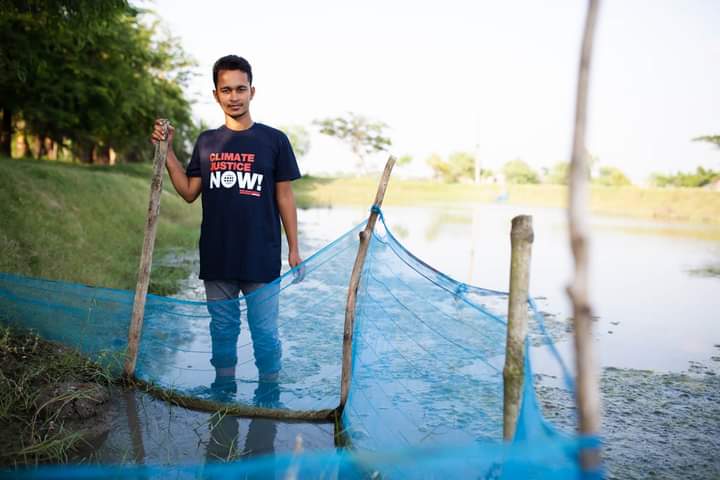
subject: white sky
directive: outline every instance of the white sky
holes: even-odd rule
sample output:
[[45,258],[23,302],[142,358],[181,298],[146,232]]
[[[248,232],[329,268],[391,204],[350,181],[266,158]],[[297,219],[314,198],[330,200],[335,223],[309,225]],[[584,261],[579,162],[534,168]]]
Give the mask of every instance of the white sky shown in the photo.
[[[496,169],[507,161],[519,157],[537,168],[568,160],[580,40],[586,2],[577,0],[415,1],[365,0],[361,2],[312,0],[300,1],[134,1],[136,5],[151,7],[199,65],[189,93],[197,100],[193,113],[214,127],[223,123],[222,113],[212,99],[212,65],[218,57],[232,53],[246,57],[252,65],[257,93],[252,105],[253,119],[274,126],[301,124],[312,130],[312,120],[354,112],[388,123],[396,155],[411,154],[416,160],[411,168],[417,173],[425,171],[425,158],[435,151],[443,156],[455,151],[478,152],[484,166]],[[720,150],[709,144],[690,141],[695,136],[720,132],[720,0],[604,0],[601,6],[592,73],[588,147],[602,165],[618,166],[639,182],[651,173],[693,169],[699,165],[720,169]],[[349,150],[333,139],[314,133],[310,153],[300,161],[303,172],[350,172],[353,164]]]

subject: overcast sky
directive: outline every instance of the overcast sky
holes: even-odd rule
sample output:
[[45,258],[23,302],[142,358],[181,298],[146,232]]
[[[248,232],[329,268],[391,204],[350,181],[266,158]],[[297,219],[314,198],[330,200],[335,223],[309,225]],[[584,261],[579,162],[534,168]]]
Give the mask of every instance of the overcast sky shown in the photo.
[[[232,53],[246,57],[252,64],[257,93],[252,107],[253,119],[274,126],[299,124],[311,129],[312,120],[351,111],[388,123],[395,155],[411,154],[416,160],[413,169],[423,171],[425,158],[434,152],[444,155],[457,151],[477,152],[486,167],[495,168],[518,157],[539,168],[569,159],[578,56],[586,2],[571,0],[523,1],[480,1],[476,0],[412,1],[366,0],[359,2],[327,1],[221,1],[135,0],[134,4],[152,8],[199,66],[189,92],[196,101],[194,113],[214,127],[223,123],[222,113],[212,99],[212,65],[219,56]],[[639,182],[651,173],[693,169],[699,165],[720,169],[720,149],[690,140],[702,134],[720,134],[720,0],[604,0],[601,6],[592,73],[588,147],[602,165],[618,166]],[[310,153],[300,161],[303,172],[349,172],[353,164],[349,150],[335,140],[314,133]]]

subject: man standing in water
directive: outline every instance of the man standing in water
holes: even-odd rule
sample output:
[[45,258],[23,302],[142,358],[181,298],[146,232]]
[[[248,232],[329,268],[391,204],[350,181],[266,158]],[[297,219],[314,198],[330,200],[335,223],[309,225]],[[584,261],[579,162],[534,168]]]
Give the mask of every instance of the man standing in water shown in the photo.
[[[167,169],[173,185],[181,197],[191,203],[202,193],[203,215],[200,240],[200,277],[204,282],[211,320],[212,362],[217,375],[211,386],[214,391],[233,394],[236,390],[237,341],[240,331],[240,311],[238,299],[240,292],[246,297],[248,320],[260,384],[276,384],[281,365],[281,346],[277,325],[279,287],[271,282],[280,276],[281,264],[281,242],[280,219],[284,227],[289,249],[288,263],[292,269],[301,263],[297,237],[297,215],[291,182],[301,176],[288,137],[280,131],[252,120],[249,106],[255,95],[251,66],[244,58],[231,55],[218,59],[213,68],[214,97],[226,116],[224,126],[203,132],[197,139],[191,160],[185,170],[172,151],[173,131],[168,132],[169,143]],[[162,126],[157,121],[152,136],[153,142],[163,140]]]

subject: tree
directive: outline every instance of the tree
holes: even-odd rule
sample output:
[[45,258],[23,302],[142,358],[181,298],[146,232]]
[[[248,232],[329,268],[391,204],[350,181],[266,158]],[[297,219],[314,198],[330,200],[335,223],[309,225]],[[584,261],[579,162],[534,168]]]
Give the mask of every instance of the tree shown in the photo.
[[551,167],[546,176],[545,180],[547,183],[559,185],[567,185],[569,176],[569,162],[558,162]]
[[474,156],[466,152],[455,152],[449,156],[447,161],[443,159],[440,155],[436,154],[431,155],[427,160],[428,165],[433,169],[435,178],[450,183],[458,182],[466,179],[471,181],[474,177]]
[[717,147],[720,148],[720,135],[704,135],[706,136],[701,136],[691,139],[694,141],[700,141],[707,142],[713,144]]
[[598,175],[591,181],[595,184],[605,186],[628,186],[632,184],[628,177],[618,168],[609,166],[603,166],[605,167],[600,167]]
[[539,184],[539,174],[534,170],[525,162],[519,159],[518,159],[507,162],[503,167],[502,170],[506,180],[508,183],[521,184]]
[[407,154],[400,156],[397,160],[396,164],[400,167],[409,165],[413,161],[413,157],[408,154]]
[[311,146],[309,132],[305,127],[298,125],[292,125],[290,126],[285,126],[280,128],[288,137],[293,148],[294,153],[299,157],[305,156],[309,151]]
[[358,168],[363,172],[367,172],[366,159],[367,155],[387,150],[391,145],[391,139],[385,135],[385,130],[389,127],[384,123],[371,121],[365,117],[348,111],[345,116],[317,120],[313,123],[319,127],[320,133],[338,138],[349,145],[358,162]]
[[720,172],[709,169],[705,169],[699,166],[694,173],[679,172],[674,175],[664,175],[655,173],[651,177],[651,183],[659,187],[688,187],[692,188],[703,187],[720,178]]
[[77,158],[91,162],[107,156],[112,148],[122,159],[133,161],[148,159],[148,133],[156,116],[166,116],[172,120],[176,130],[177,145],[184,145],[175,151],[182,161],[189,155],[188,132],[192,124],[189,105],[182,88],[187,80],[192,62],[185,56],[176,39],[159,34],[158,24],[141,21],[139,12],[122,0],[5,1],[0,19],[0,106],[3,112],[2,147],[7,154],[13,127],[22,118],[26,134],[69,148]]

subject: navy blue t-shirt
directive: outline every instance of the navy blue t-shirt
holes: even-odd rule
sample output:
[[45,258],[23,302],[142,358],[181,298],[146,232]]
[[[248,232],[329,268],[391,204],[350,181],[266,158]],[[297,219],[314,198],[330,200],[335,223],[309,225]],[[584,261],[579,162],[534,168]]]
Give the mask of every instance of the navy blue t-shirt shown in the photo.
[[189,177],[202,177],[202,205],[203,213],[200,242],[200,278],[206,280],[235,280],[249,282],[270,282],[279,276],[281,267],[281,236],[279,212],[275,196],[275,182],[295,180],[301,176],[289,140],[282,131],[255,122],[248,130],[234,131],[224,126],[204,132],[198,137],[191,160],[186,168]]

